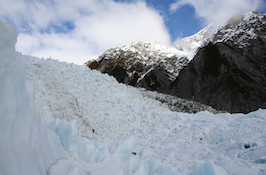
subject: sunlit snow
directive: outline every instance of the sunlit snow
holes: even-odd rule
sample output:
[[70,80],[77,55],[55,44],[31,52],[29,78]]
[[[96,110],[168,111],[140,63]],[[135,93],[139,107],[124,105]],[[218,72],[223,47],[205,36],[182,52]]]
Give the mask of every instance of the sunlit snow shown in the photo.
[[[0,174],[47,174],[51,175],[56,174],[64,175],[103,174],[156,175],[160,174],[169,175],[206,175],[239,174],[243,175],[260,174],[266,174],[266,110],[261,109],[248,114],[231,114],[227,113],[215,114],[204,111],[194,114],[171,112],[165,104],[143,95],[143,92],[135,88],[118,83],[114,78],[89,69],[85,67],[61,62],[51,59],[42,59],[17,54],[14,50],[14,46],[17,34],[13,27],[0,23],[0,78],[1,82],[0,87]],[[22,60],[25,64],[26,70],[26,78],[33,83],[36,89],[35,100],[36,110],[33,102],[34,88],[25,78],[24,66]]]

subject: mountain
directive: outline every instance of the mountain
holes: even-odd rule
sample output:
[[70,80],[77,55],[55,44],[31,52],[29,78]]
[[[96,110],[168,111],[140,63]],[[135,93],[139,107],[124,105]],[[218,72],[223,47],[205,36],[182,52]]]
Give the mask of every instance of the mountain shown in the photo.
[[[204,42],[208,41],[208,40],[212,35],[213,34],[215,29],[214,28],[212,24],[209,25],[195,34],[194,35],[179,39],[174,42],[172,46],[180,50],[184,51],[184,50],[188,52],[195,53],[198,48],[204,44]],[[193,59],[194,55],[189,59],[189,60]]]
[[261,108],[266,107],[266,33],[266,15],[258,12],[251,12],[246,15],[233,17],[228,23],[228,24],[220,28],[209,40],[210,40],[204,47],[200,48],[193,59],[180,73],[176,80],[171,85],[171,94],[179,97],[196,101],[209,105],[217,109],[230,112],[242,112],[246,113]]
[[[200,171],[202,175],[211,172],[227,174],[233,174],[256,175],[266,171],[264,167],[266,151],[265,147],[266,139],[265,119],[266,110],[258,110],[249,114],[236,114],[223,113],[215,114],[205,111],[194,113],[186,113],[202,107],[186,100],[179,100],[172,96],[149,91],[118,83],[115,78],[83,66],[61,62],[53,59],[41,59],[29,56],[19,55],[25,65],[27,80],[32,82],[36,89],[35,98],[36,110],[42,119],[44,124],[57,135],[63,148],[67,153],[69,159],[59,159],[57,163],[46,169],[51,174],[67,174],[71,172],[76,175],[82,174],[121,174],[144,175],[168,174],[179,175],[196,174]],[[4,117],[0,118],[0,124],[6,125]],[[178,113],[168,108],[179,108]],[[53,150],[45,149],[46,153],[53,153]],[[32,169],[30,164],[26,164],[27,169]],[[21,119],[21,128],[28,125],[23,124]],[[0,144],[9,143],[8,139]],[[19,158],[13,161],[19,164]],[[12,82],[19,82],[16,78]],[[129,166],[126,174],[126,165]],[[9,112],[14,112],[12,107]],[[8,170],[6,174],[11,174]]]
[[246,15],[240,15],[232,17],[227,24],[221,27],[214,33],[214,29],[212,25],[208,26],[192,36],[180,39],[173,43],[173,47],[167,47],[155,42],[135,42],[120,48],[109,49],[96,60],[87,62],[87,66],[113,76],[120,82],[137,87],[142,87],[146,89],[160,92],[199,102],[213,107],[218,110],[233,112],[242,112],[247,113],[266,106],[265,56],[266,54],[265,43],[265,15],[257,12],[251,12]]
[[95,69],[113,76],[120,82],[137,87],[143,87],[149,90],[155,90],[159,92],[165,92],[172,82],[178,76],[179,72],[189,61],[188,57],[190,56],[188,52],[179,50],[173,47],[167,47],[155,42],[134,42],[129,45],[120,48],[116,48],[110,49],[103,53],[99,58],[99,59],[92,62],[88,62],[87,64],[91,69]]
[[266,173],[265,163],[266,159],[266,116],[266,110],[261,109],[247,114],[234,114],[224,113],[214,114],[207,111],[192,113],[174,112],[168,109],[168,105],[159,101],[175,104],[176,99],[170,99],[156,92],[148,92],[119,83],[111,76],[89,69],[85,66],[70,64],[52,59],[40,59],[35,57],[18,54],[15,50],[16,37],[18,33],[13,26],[6,25],[0,21],[0,134],[0,175],[27,175],[31,174],[52,175],[127,175],[151,175],[166,174],[177,175],[208,174],[219,175],[223,174],[262,175]]
[[92,69],[95,69],[113,76],[120,82],[137,87],[141,87],[150,90],[167,93],[169,89],[169,87],[176,78],[183,67],[187,65],[192,58],[193,58],[198,47],[202,45],[207,38],[210,37],[213,30],[213,26],[209,25],[196,34],[192,36],[177,40],[171,47],[168,47],[156,42],[135,42],[120,48],[112,48],[103,53],[97,60],[89,61],[85,64]]

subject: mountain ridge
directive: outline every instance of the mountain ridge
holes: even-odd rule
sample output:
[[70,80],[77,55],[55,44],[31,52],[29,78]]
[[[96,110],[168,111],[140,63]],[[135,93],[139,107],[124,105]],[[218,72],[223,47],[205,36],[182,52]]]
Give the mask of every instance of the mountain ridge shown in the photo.
[[213,28],[211,24],[198,33],[192,36],[177,41],[170,47],[168,47],[156,42],[149,42],[145,41],[133,42],[131,44],[118,48],[112,48],[104,52],[98,59],[86,62],[85,65],[93,69],[99,70],[100,72],[108,74],[115,77],[118,81],[125,84],[160,92],[165,93],[170,85],[176,78],[181,70],[185,67],[194,56],[197,49],[210,35]]
[[[258,12],[250,12],[236,21],[235,23],[226,25],[222,27],[214,34],[209,43],[199,49],[196,55],[193,59],[180,73],[178,77],[171,86],[171,94],[183,98],[197,101],[211,106],[216,109],[231,112],[242,112],[247,113],[258,109],[259,108],[265,108],[266,98],[266,36],[266,15]],[[186,87],[182,86],[185,84],[187,85]]]
[[[155,42],[136,42],[121,48],[117,48],[109,49],[96,60],[85,64],[92,69],[95,69],[113,76],[120,82],[137,87],[141,87],[150,90],[172,95],[210,105],[219,110],[233,112],[249,112],[264,106],[264,98],[265,90],[263,89],[265,76],[264,66],[265,64],[264,54],[266,40],[265,39],[265,30],[266,20],[265,15],[257,12],[251,12],[245,15],[240,15],[232,17],[227,23],[215,32],[212,25],[208,26],[192,36],[177,40],[170,49]],[[203,78],[200,78],[201,75],[215,77],[219,75],[221,71],[228,72],[221,76],[225,76],[228,78],[212,79],[207,83],[209,87],[205,86],[204,89],[214,88],[211,90],[198,93],[204,85],[199,85],[195,86],[194,82],[196,82],[200,79],[199,83],[204,84]],[[222,89],[218,90],[220,85],[226,80],[226,83],[222,86],[228,93],[223,94],[230,97],[224,97],[219,100],[215,98],[224,92]],[[259,102],[253,107],[249,107],[253,105],[243,105],[242,103],[256,103],[256,98]],[[180,78],[180,73],[186,68],[186,76],[182,73],[185,78]],[[229,90],[228,86],[234,86],[234,89]],[[236,104],[244,107],[232,107]],[[199,98],[196,94],[202,94]],[[204,63],[200,62],[206,58]],[[226,102],[229,100],[230,105]],[[232,97],[237,94],[239,96]],[[253,100],[248,99],[254,97]],[[203,94],[213,93],[208,95]],[[246,78],[250,81],[244,80]]]

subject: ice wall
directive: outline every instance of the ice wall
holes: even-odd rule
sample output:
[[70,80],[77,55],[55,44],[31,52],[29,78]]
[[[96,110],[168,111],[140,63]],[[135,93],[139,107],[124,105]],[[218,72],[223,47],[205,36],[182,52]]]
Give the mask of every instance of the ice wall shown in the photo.
[[45,121],[46,127],[42,122],[36,111],[34,101],[34,87],[29,81],[25,80],[25,70],[23,62],[15,51],[16,38],[18,33],[15,27],[7,25],[0,21],[0,113],[0,175],[44,175],[48,174],[55,175],[70,175],[91,174],[104,175],[109,174],[124,175],[128,170],[129,161],[134,143],[133,137],[126,140],[118,147],[115,153],[111,156],[107,154],[102,154],[89,139],[77,135],[75,125],[75,121],[71,122],[67,122],[59,119],[50,118]]
[[45,174],[49,171],[51,166],[56,163],[59,159],[66,158],[64,151],[57,136],[50,130],[43,125],[35,109],[34,100],[34,88],[32,84],[25,80],[25,72],[24,65],[15,50],[16,36],[17,38],[18,33],[15,27],[4,24],[0,19],[0,99],[0,174],[7,175],[27,175],[36,174],[40,175]]

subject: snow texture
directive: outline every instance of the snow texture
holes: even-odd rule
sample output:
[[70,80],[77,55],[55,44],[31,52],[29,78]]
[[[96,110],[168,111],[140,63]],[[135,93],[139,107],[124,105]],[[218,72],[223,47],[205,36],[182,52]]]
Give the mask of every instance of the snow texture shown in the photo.
[[29,81],[25,81],[25,70],[24,65],[18,54],[15,51],[16,38],[18,33],[15,27],[7,25],[0,21],[0,82],[0,144],[0,174],[6,175],[27,174],[47,174],[51,165],[55,164],[59,159],[66,158],[66,156],[58,139],[54,133],[43,125],[35,109],[34,100],[34,87]]
[[[167,105],[156,100],[157,93],[149,93],[148,95],[141,90],[118,83],[114,78],[96,71],[91,70],[85,67],[61,62],[51,59],[40,59],[28,56],[22,56],[27,68],[27,78],[36,85],[36,99],[37,109],[43,119],[51,116],[65,120],[77,120],[76,127],[79,135],[89,138],[104,157],[103,163],[115,156],[107,156],[115,154],[118,144],[134,136],[134,147],[129,146],[127,150],[133,149],[127,169],[125,160],[122,170],[132,174],[254,174],[261,174],[265,169],[265,155],[266,131],[265,127],[266,121],[266,110],[260,110],[247,114],[234,114],[224,113],[214,114],[204,111],[193,114],[174,112],[170,111]],[[58,167],[62,166],[65,162],[59,162]]]
[[233,46],[237,46],[239,48],[243,48],[249,46],[251,42],[247,42],[247,41],[258,38],[259,37],[263,38],[265,41],[266,37],[265,36],[260,34],[261,32],[265,31],[266,17],[266,15],[261,13],[255,12],[250,12],[244,16],[240,16],[234,17],[230,20],[228,24],[222,27],[215,33],[214,32],[214,37],[210,39],[213,43],[220,42],[224,42],[228,43]]
[[43,124],[36,111],[34,103],[34,87],[29,81],[25,80],[25,70],[24,65],[18,53],[15,52],[15,44],[18,33],[15,27],[7,25],[0,21],[0,63],[1,67],[0,78],[1,81],[0,88],[0,175],[15,175],[19,174],[24,175],[38,174],[61,175],[73,175],[94,174],[100,175],[113,174],[124,175],[128,170],[130,158],[134,144],[134,138],[131,137],[123,141],[118,147],[111,157],[101,144],[94,144],[87,138],[81,137],[76,134],[75,121],[69,122],[50,117],[45,120]]
[[131,68],[138,64],[142,64],[144,67],[144,72],[137,72],[142,76],[138,80],[139,83],[144,77],[150,71],[156,66],[158,65],[168,71],[171,78],[173,80],[178,76],[179,72],[183,67],[187,65],[190,59],[192,59],[193,54],[190,52],[180,50],[174,47],[168,47],[156,42],[141,41],[137,42],[132,42],[131,44],[121,47],[113,48],[109,49],[102,54],[97,60],[99,61],[103,58],[106,59],[110,59],[117,60],[119,63],[123,58],[123,62],[126,66],[127,72],[131,78],[137,71],[133,68],[133,72]]
[[[185,57],[186,54],[179,50],[173,47],[168,47],[154,41],[153,42],[143,41],[141,42],[132,42],[131,44],[124,46],[120,48],[115,48],[117,51],[122,50],[120,51],[128,52],[128,51],[137,53],[141,53],[145,56],[141,59],[145,60],[149,58],[150,55],[150,57],[163,58],[167,58],[175,56],[180,57]],[[113,51],[113,49],[110,49],[105,52],[107,53],[111,51]]]
[[214,32],[214,28],[212,24],[211,24],[207,26],[206,27],[195,34],[191,36],[183,38],[181,38],[177,40],[173,43],[173,47],[185,53],[186,53],[188,59],[191,60],[192,60],[196,53],[198,48],[204,45],[205,42],[207,42]]
[[[0,89],[0,175],[15,174],[83,175],[87,174],[96,175],[123,175],[127,174],[132,175],[215,175],[234,174],[249,175],[256,174],[261,175],[266,173],[266,110],[260,109],[248,114],[235,114],[223,113],[215,114],[205,111],[192,114],[170,111],[167,105],[144,95],[142,91],[119,83],[112,77],[91,70],[84,66],[64,63],[51,59],[42,59],[17,54],[14,49],[17,33],[14,27],[6,25],[0,22],[0,78],[1,82]],[[34,94],[34,87],[25,78],[25,71],[21,58],[25,62],[26,70],[26,78],[32,82],[36,89],[35,99],[36,109],[33,102]],[[43,120],[42,124],[37,112]]]

